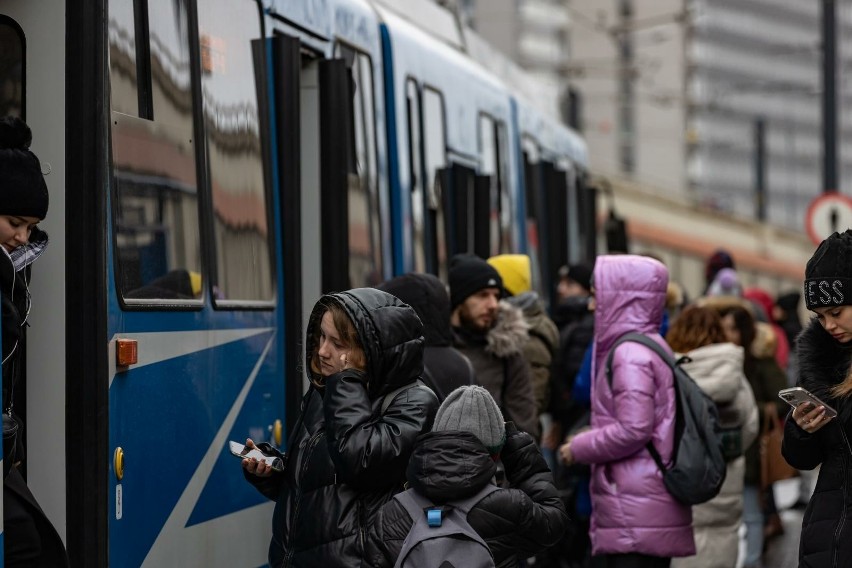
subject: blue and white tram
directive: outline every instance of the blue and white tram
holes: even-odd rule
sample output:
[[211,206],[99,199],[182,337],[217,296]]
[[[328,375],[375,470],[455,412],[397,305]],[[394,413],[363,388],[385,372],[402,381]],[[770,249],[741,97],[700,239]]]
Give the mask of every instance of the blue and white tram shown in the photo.
[[514,93],[512,86],[465,53],[463,33],[449,13],[424,0],[399,3],[362,0],[81,0],[77,2],[0,0],[0,112],[22,115],[34,131],[33,151],[49,166],[50,211],[44,224],[52,244],[34,269],[26,377],[16,408],[25,408],[28,483],[64,538],[74,566],[259,566],[265,564],[273,507],[243,481],[238,461],[228,454],[227,440],[262,439],[284,447],[304,388],[302,336],[309,309],[323,291],[370,285],[410,269],[445,275],[448,257],[459,251],[488,255],[525,250],[535,257],[540,289],[548,296],[557,265],[584,256],[595,239],[584,236],[595,213],[582,185],[586,151],[575,134],[544,117]]

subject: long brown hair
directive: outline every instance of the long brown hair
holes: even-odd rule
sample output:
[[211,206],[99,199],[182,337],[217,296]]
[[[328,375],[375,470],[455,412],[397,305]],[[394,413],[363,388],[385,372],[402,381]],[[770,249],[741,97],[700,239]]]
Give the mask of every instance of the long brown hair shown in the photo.
[[311,344],[313,348],[310,358],[310,366],[312,373],[311,382],[318,387],[324,387],[324,379],[322,375],[318,352],[320,348],[321,326],[321,319],[326,311],[332,313],[332,320],[342,344],[351,351],[348,361],[351,366],[362,371],[366,370],[366,356],[353,323],[349,316],[338,303],[330,301],[323,303],[324,310],[317,314],[316,323],[311,331]]
[[686,353],[700,347],[712,344],[727,342],[719,313],[714,309],[692,305],[687,307],[675,318],[666,335],[666,340],[674,351],[680,353]]

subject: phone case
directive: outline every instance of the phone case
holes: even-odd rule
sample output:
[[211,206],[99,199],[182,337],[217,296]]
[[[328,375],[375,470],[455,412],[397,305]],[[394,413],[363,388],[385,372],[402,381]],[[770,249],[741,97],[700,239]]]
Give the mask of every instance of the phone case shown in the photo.
[[805,402],[812,404],[815,406],[824,406],[828,416],[837,416],[837,411],[814,395],[801,387],[794,387],[779,391],[778,396],[794,408]]

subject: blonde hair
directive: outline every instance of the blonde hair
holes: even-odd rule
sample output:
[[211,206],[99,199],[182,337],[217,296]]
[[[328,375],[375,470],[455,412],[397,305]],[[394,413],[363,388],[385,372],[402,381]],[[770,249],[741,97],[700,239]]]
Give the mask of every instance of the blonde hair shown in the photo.
[[348,362],[352,367],[362,371],[366,371],[366,354],[361,344],[353,322],[340,305],[335,302],[327,302],[322,305],[326,308],[317,314],[316,323],[311,331],[311,344],[313,348],[310,356],[311,382],[316,386],[320,388],[324,387],[324,378],[321,372],[321,366],[318,353],[320,348],[321,324],[321,319],[325,312],[330,312],[334,326],[340,337],[341,343],[350,350]]

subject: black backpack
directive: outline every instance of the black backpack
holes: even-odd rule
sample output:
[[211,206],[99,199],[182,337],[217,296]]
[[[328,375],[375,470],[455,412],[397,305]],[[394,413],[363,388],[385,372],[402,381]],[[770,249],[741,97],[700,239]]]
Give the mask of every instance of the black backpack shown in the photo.
[[473,496],[462,500],[452,501],[441,506],[436,505],[412,489],[393,496],[406,510],[414,522],[404,541],[399,555],[393,568],[493,568],[495,563],[488,545],[467,521],[467,515],[474,506],[487,495],[499,489],[495,485],[488,484]]
[[673,371],[676,397],[676,413],[674,447],[671,468],[666,468],[657,450],[649,440],[647,447],[662,474],[666,489],[681,503],[690,506],[706,502],[718,495],[725,478],[727,470],[723,449],[722,433],[716,405],[700,388],[688,374],[661,345],[645,335],[637,333],[628,333],[618,339],[609,352],[606,362],[606,376],[611,390],[612,386],[612,361],[616,347],[627,341],[639,343],[654,351]]

